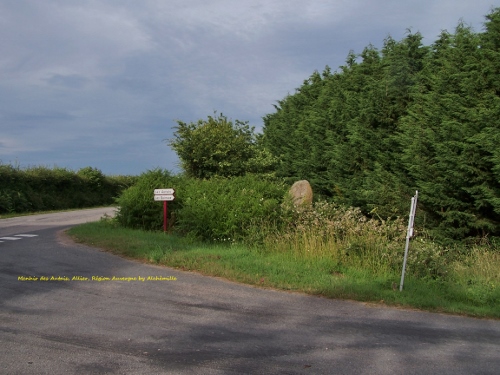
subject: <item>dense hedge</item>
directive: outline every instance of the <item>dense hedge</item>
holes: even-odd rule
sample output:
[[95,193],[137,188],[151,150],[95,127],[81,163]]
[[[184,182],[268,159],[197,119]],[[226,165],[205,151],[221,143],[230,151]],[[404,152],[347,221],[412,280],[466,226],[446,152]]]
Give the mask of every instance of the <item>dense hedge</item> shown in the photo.
[[220,242],[237,240],[248,236],[250,231],[256,227],[251,224],[264,220],[278,219],[281,203],[287,188],[280,182],[254,175],[248,175],[239,177],[225,178],[220,177],[204,180],[172,175],[166,171],[157,169],[142,174],[135,185],[126,190],[118,199],[119,211],[116,218],[120,224],[127,227],[151,230],[162,230],[163,220],[162,202],[154,202],[153,197],[153,190],[157,188],[174,188],[176,192],[176,197],[174,201],[168,203],[169,223],[169,229],[203,240]]
[[182,202],[182,206],[177,215],[177,230],[205,240],[219,242],[232,242],[241,240],[250,236],[259,225],[280,219],[280,206],[287,189],[283,183],[257,175],[246,175],[237,177],[225,178],[220,177],[207,180],[200,180],[192,179],[186,186],[185,197]]
[[176,192],[176,198],[173,202],[168,202],[169,217],[175,216],[175,213],[181,205],[184,190],[183,186],[188,182],[185,178],[178,176],[172,176],[167,170],[156,169],[145,172],[139,176],[136,184],[124,191],[120,197],[116,200],[119,207],[116,217],[117,221],[123,226],[131,228],[150,230],[160,230],[163,226],[163,203],[154,201],[154,189],[167,188],[173,188]]
[[380,50],[369,44],[360,54],[349,53],[345,65],[333,71],[328,67],[321,73],[315,72],[292,94],[279,101],[275,112],[264,117],[263,144],[279,161],[276,174],[292,181],[308,179],[316,193],[343,205],[362,208],[363,213],[386,218],[408,214],[408,201],[419,190],[417,225],[424,226],[443,242],[500,236],[500,78],[500,7],[486,16],[483,32],[478,33],[461,21],[453,34],[444,30],[431,46],[423,46],[423,35],[409,32],[400,42],[387,36]]
[[51,169],[39,166],[23,169],[10,165],[0,164],[0,213],[18,213],[39,211],[91,207],[101,205],[113,204],[115,198],[126,188],[130,186],[135,182],[136,178],[131,176],[104,176],[100,170],[90,167],[83,168],[76,172],[63,168],[55,168]]

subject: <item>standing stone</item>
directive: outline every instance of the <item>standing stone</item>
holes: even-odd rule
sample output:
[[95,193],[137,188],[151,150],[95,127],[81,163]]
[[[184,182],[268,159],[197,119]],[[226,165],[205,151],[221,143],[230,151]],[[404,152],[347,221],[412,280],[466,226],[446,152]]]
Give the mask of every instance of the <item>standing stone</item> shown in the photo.
[[313,192],[311,186],[307,180],[302,180],[294,183],[291,188],[289,192],[290,196],[291,196],[293,205],[298,207],[303,206],[308,206],[312,204]]

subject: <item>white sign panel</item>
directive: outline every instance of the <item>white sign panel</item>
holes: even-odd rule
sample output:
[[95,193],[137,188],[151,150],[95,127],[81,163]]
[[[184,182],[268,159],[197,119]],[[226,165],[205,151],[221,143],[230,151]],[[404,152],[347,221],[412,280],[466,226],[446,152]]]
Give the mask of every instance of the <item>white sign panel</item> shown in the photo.
[[174,195],[167,195],[163,194],[165,195],[155,195],[154,198],[155,201],[173,201],[175,199]]
[[170,188],[168,189],[155,189],[154,192],[155,195],[173,195],[175,192],[175,190]]

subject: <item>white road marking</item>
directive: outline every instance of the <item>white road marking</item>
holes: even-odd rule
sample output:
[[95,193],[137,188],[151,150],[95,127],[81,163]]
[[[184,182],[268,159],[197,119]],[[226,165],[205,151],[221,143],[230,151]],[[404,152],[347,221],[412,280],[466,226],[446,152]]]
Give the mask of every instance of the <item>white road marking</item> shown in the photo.
[[17,235],[2,237],[0,237],[0,243],[2,243],[6,241],[6,240],[11,241],[20,240],[24,238],[29,238],[36,237],[39,235],[33,234],[15,234]]

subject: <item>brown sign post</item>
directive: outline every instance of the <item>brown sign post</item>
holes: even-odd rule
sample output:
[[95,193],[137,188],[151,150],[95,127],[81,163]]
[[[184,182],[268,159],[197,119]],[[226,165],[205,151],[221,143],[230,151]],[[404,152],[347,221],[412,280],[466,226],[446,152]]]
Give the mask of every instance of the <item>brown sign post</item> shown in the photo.
[[168,231],[167,230],[168,225],[168,219],[167,217],[168,213],[168,209],[167,202],[169,201],[173,201],[175,198],[174,193],[175,195],[175,190],[170,188],[166,189],[155,189],[154,192],[154,200],[157,201],[163,201],[164,224],[164,232]]

